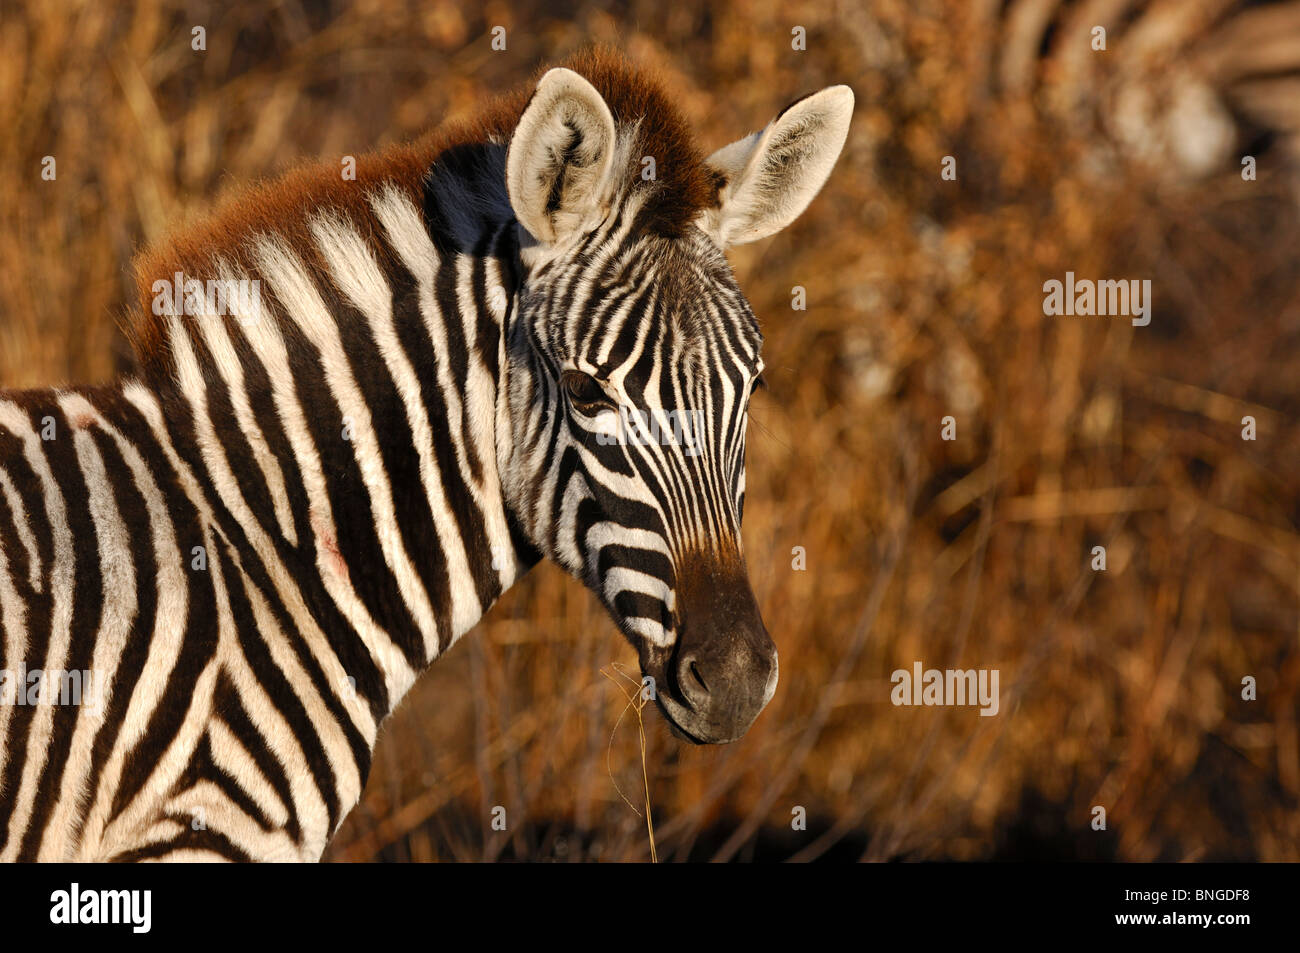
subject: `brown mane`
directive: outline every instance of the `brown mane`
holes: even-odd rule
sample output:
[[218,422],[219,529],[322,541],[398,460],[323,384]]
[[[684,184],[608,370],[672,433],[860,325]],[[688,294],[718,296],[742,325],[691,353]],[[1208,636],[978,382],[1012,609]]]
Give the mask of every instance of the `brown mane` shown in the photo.
[[[193,226],[183,227],[137,257],[134,267],[140,303],[127,331],[141,368],[157,370],[166,359],[164,324],[152,314],[153,282],[179,273],[204,280],[217,258],[240,263],[244,244],[258,232],[275,232],[297,247],[309,247],[308,224],[311,213],[326,207],[363,222],[371,215],[366,195],[385,181],[409,191],[418,208],[424,176],[440,155],[452,147],[495,140],[507,142],[545,69],[539,69],[530,82],[492,100],[470,120],[443,124],[415,141],[357,157],[355,180],[343,180],[338,161],[308,161],[278,177],[246,188],[223,202],[214,214]],[[595,47],[573,55],[561,64],[584,76],[602,94],[618,123],[641,120],[641,134],[647,153],[656,156],[657,188],[646,222],[660,234],[676,235],[703,209],[716,203],[719,183],[694,144],[689,129],[655,75],[628,62],[619,52]]]

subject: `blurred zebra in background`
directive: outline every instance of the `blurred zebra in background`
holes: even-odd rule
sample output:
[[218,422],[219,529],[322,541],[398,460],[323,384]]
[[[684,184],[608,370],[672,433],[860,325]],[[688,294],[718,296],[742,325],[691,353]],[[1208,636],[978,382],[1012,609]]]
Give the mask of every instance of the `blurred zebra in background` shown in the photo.
[[[1094,137],[1103,168],[1116,158],[1136,162],[1174,180],[1192,181],[1240,167],[1242,156],[1277,155],[1292,169],[1300,165],[1300,3],[1295,0],[971,0],[966,10],[972,97],[1036,109],[1071,130]],[[1098,26],[1104,29],[1104,50],[1098,49]]]

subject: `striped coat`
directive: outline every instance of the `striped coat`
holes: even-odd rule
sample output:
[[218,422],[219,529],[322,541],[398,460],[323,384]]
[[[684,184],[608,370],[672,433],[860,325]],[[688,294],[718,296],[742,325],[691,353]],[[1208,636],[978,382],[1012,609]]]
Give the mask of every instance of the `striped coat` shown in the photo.
[[[355,181],[329,165],[306,167],[244,196],[206,226],[179,236],[140,260],[142,303],[132,330],[140,373],[108,387],[0,394],[0,859],[316,859],[362,791],[379,725],[423,669],[479,620],[508,585],[545,555],[589,584],[636,648],[670,725],[690,741],[728,741],[745,731],[776,687],[776,658],[745,578],[739,543],[745,404],[761,370],[758,330],[720,250],[776,231],[802,211],[828,175],[846,135],[853,97],[841,86],[794,103],[767,128],[703,159],[659,87],[615,56],[594,52],[499,101],[473,121],[359,162]],[[592,436],[628,404],[674,413],[664,394],[690,392],[705,423],[696,448],[601,443]],[[637,175],[643,154],[657,155],[660,178]]]

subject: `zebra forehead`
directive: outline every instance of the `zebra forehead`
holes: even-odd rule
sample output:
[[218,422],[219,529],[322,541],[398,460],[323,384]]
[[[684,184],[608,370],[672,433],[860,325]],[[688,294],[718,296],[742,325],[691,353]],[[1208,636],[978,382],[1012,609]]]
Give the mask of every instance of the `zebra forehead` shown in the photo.
[[751,309],[740,294],[715,301],[702,300],[698,287],[692,296],[673,297],[660,296],[655,307],[642,310],[618,308],[583,324],[579,341],[573,342],[573,355],[601,376],[620,379],[639,391],[657,378],[663,384],[686,384],[726,377],[734,380],[757,373],[763,337]]
[[[654,286],[654,306],[640,313],[640,320],[662,324],[675,344],[688,351],[708,346],[720,339],[735,349],[756,353],[763,339],[754,314],[721,251],[697,228],[679,238],[667,239],[656,236],[646,238],[637,252],[638,256],[654,263],[645,273],[645,280]],[[613,292],[626,283],[626,271],[621,266],[608,270],[597,283],[603,292]]]
[[526,310],[536,309],[545,345],[558,365],[571,361],[603,378],[622,381],[639,390],[657,377],[662,382],[673,376],[684,382],[725,377],[735,380],[758,371],[763,337],[753,312],[720,249],[697,227],[677,239],[656,235],[624,236],[617,250],[596,255],[581,251],[567,262],[558,262],[534,290]]

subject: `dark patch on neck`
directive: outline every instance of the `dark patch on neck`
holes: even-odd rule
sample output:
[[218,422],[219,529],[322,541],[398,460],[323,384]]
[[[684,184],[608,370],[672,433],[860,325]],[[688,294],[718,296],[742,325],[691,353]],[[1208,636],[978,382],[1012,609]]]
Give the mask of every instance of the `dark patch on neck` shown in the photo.
[[423,214],[430,237],[441,254],[471,253],[514,218],[504,183],[505,146],[482,142],[457,145],[445,150],[436,158],[425,177],[423,193]]

